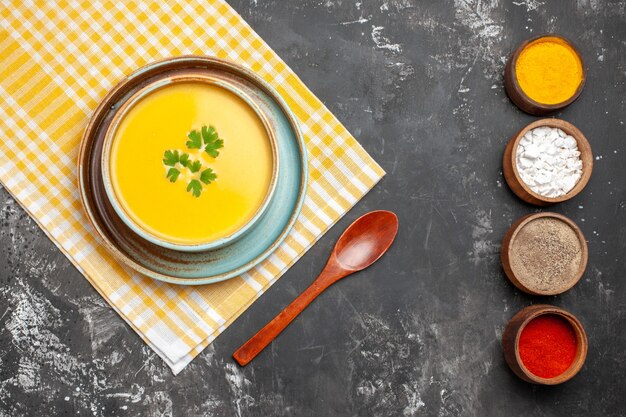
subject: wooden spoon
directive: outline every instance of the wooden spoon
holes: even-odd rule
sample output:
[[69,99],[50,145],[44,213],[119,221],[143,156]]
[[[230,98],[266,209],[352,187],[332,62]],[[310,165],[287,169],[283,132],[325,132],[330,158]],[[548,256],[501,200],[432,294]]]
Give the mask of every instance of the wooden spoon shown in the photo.
[[337,242],[324,269],[311,285],[271,321],[232,355],[240,365],[245,366],[253,359],[293,321],[310,303],[328,287],[342,278],[364,269],[376,262],[388,249],[394,240],[398,229],[398,220],[396,215],[391,212],[382,210],[368,213],[360,217],[347,228]]

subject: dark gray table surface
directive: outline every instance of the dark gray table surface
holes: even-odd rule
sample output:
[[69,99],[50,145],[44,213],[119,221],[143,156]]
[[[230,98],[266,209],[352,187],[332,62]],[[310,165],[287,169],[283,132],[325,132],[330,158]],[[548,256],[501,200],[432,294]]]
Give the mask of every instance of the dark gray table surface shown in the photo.
[[[351,2],[339,0],[270,1],[242,0],[230,2],[336,115],[389,174],[260,299],[176,377],[106,303],[6,192],[0,189],[0,416],[80,415],[219,416],[617,416],[626,414],[626,149],[625,138],[626,7],[623,1],[580,0],[576,1],[500,0],[416,1],[400,0]],[[514,108],[502,88],[502,72],[507,55],[526,37],[549,30],[572,38],[583,53],[589,77],[580,100],[556,116],[574,123],[586,134],[597,157],[591,181],[578,198],[552,208],[578,222],[589,242],[589,265],[581,282],[564,295],[546,298],[530,297],[516,290],[505,278],[499,263],[500,240],[514,219],[537,210],[512,195],[502,177],[501,158],[507,138],[534,118]],[[271,346],[246,368],[235,366],[230,354],[310,283],[320,271],[337,237],[353,219],[372,209],[388,209],[397,212],[402,226],[393,249],[375,266],[334,286],[310,306]],[[502,358],[500,337],[507,320],[523,307],[540,301],[558,305],[576,314],[587,328],[590,354],[582,371],[573,381],[558,387],[531,386],[515,378]]]

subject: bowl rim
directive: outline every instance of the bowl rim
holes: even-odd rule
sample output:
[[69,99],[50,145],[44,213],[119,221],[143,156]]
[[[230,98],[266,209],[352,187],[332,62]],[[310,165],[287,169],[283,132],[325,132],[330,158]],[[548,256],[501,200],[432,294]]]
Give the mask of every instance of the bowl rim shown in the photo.
[[[205,74],[190,72],[156,80],[141,88],[125,101],[115,113],[105,133],[101,158],[102,178],[107,197],[118,216],[130,229],[144,239],[165,248],[182,251],[195,252],[219,248],[228,245],[244,235],[255,225],[267,210],[275,191],[280,164],[277,149],[276,136],[265,114],[247,94],[228,81]],[[269,140],[272,154],[272,173],[269,186],[262,202],[250,219],[234,232],[222,238],[196,243],[184,243],[174,242],[152,234],[135,221],[121,203],[114,189],[110,164],[111,152],[115,134],[128,112],[149,95],[159,90],[175,84],[186,82],[190,83],[197,82],[214,85],[227,90],[241,99],[252,109],[262,122],[265,131]]]
[[[585,85],[587,76],[585,62],[581,52],[571,40],[561,35],[555,33],[547,32],[530,37],[520,43],[510,56],[505,67],[505,86],[508,93],[511,88],[515,94],[509,94],[514,104],[522,110],[531,114],[547,114],[565,108],[579,98]],[[567,44],[574,52],[580,61],[582,70],[582,75],[580,83],[572,96],[566,100],[559,103],[547,104],[539,102],[529,97],[521,87],[517,78],[516,65],[518,59],[522,52],[526,47],[543,38],[555,38]]]
[[[593,154],[590,144],[582,132],[572,124],[564,120],[556,118],[542,118],[527,125],[515,134],[509,141],[510,151],[510,155],[505,155],[504,164],[509,163],[515,180],[527,195],[545,205],[549,205],[566,201],[574,197],[582,191],[587,184],[591,176],[593,169]],[[525,134],[529,131],[539,127],[548,127],[561,129],[576,140],[578,149],[581,153],[580,158],[583,164],[582,173],[581,177],[573,188],[567,193],[558,197],[547,197],[533,191],[522,179],[517,168],[516,155],[519,143]],[[509,182],[509,178],[505,175],[505,179]],[[524,197],[518,194],[518,196],[524,199]]]
[[[504,237],[501,252],[501,262],[506,275],[513,285],[519,289],[529,294],[544,296],[549,296],[561,294],[573,288],[580,280],[584,274],[588,261],[588,246],[584,235],[582,231],[572,220],[565,216],[558,213],[550,212],[540,212],[523,216],[511,225]],[[545,291],[529,287],[517,278],[510,263],[512,244],[520,231],[531,222],[541,218],[555,218],[567,224],[575,233],[581,246],[581,261],[575,277],[571,282],[552,291]]]
[[[567,381],[574,377],[581,369],[586,359],[588,348],[588,340],[582,323],[571,313],[558,307],[550,305],[535,305],[526,307],[517,314],[525,317],[517,329],[514,341],[514,354],[521,371],[531,382],[544,385],[556,385]],[[545,378],[535,375],[527,369],[520,356],[519,351],[519,341],[522,332],[526,325],[536,318],[544,315],[555,315],[563,318],[569,323],[576,336],[577,342],[577,349],[575,358],[569,368],[562,373],[552,378]]]

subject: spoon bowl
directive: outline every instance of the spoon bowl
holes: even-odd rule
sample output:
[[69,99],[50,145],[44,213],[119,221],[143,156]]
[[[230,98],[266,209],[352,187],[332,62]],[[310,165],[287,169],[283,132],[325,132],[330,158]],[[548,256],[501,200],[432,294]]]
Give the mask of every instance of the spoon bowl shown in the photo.
[[253,359],[297,317],[315,298],[336,281],[353,273],[364,269],[376,262],[389,248],[393,242],[398,230],[398,220],[395,214],[388,211],[381,210],[367,213],[356,220],[346,229],[337,242],[324,269],[309,287],[262,329],[237,350],[232,356],[240,365],[245,366]]
[[358,219],[348,227],[341,236],[335,246],[334,253],[336,256],[336,261],[347,270],[358,271],[366,268],[378,260],[387,250],[391,245],[397,233],[398,227],[398,220],[396,215],[391,212],[382,210],[368,213]]

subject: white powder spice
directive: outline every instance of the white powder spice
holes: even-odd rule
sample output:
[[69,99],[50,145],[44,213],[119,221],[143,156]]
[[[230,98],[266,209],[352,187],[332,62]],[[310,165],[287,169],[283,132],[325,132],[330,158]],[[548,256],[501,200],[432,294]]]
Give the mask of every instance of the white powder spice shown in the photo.
[[563,196],[573,189],[582,176],[582,170],[583,166],[576,140],[559,128],[553,128],[544,126],[530,130],[522,137],[517,147],[516,158],[517,171],[522,180],[534,192],[545,197],[553,198]]

